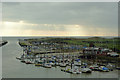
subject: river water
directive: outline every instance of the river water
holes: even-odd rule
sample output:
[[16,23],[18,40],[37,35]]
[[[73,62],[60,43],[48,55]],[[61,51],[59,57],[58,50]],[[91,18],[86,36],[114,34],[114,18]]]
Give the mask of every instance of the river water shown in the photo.
[[55,68],[56,67],[50,68],[51,69],[41,67],[37,67],[32,64],[27,64],[29,65],[20,62],[20,61],[15,58],[18,57],[22,54],[22,49],[19,45],[18,43],[18,39],[23,38],[21,37],[4,37],[3,40],[7,40],[8,42],[8,44],[4,45],[2,48],[2,77],[5,78],[118,78],[118,71],[116,70],[109,72],[93,72],[90,74],[84,74],[86,73],[78,74],[72,74],[66,73],[61,71],[59,67]]

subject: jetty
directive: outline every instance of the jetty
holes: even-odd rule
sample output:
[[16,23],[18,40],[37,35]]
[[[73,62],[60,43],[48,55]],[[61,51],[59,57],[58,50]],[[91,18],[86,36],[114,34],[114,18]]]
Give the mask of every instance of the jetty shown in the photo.
[[4,41],[0,41],[0,47],[8,43],[8,41],[2,40]]

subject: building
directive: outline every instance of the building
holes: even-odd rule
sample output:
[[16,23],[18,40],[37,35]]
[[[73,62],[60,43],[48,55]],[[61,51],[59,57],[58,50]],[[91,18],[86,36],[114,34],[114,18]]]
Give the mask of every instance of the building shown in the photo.
[[104,48],[94,47],[87,47],[83,49],[83,53],[85,54],[96,55],[96,54],[99,55],[107,55],[108,52],[112,52],[112,50]]

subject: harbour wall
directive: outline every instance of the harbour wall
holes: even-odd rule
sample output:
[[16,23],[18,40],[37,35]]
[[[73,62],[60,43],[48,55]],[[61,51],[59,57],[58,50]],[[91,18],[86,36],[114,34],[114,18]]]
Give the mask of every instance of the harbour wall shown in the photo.
[[8,41],[3,41],[1,42],[0,43],[0,47],[8,43]]

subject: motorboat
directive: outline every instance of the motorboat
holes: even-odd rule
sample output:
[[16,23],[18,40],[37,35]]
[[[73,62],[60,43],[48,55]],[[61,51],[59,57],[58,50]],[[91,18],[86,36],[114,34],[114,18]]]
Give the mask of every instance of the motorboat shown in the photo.
[[16,59],[21,60],[21,58],[17,57],[16,58]]
[[103,66],[100,66],[99,69],[100,71],[105,72],[109,72],[110,71],[107,67]]
[[116,69],[120,70],[120,67],[116,67]]
[[75,69],[71,69],[72,73],[71,71],[72,74],[77,74],[77,71]]
[[76,59],[74,62],[74,65],[79,66],[81,66],[81,62],[80,59]]
[[65,69],[65,73],[66,72],[73,74],[80,74],[81,72],[81,70],[77,68],[75,68],[75,67],[71,69],[68,65]]
[[21,60],[22,63],[25,63],[25,60]]
[[25,61],[26,64],[34,64],[30,61]]
[[49,64],[52,64],[50,65],[54,67],[55,65],[56,64],[51,61],[49,61]]
[[74,62],[74,65],[79,66],[81,66],[81,62]]
[[87,68],[83,68],[81,69],[82,73],[91,73],[93,71],[91,69]]
[[56,62],[55,64],[56,66],[60,66],[59,63],[60,62]]
[[93,65],[89,67],[90,69],[95,71],[99,71],[99,66],[97,65]]
[[24,62],[27,64],[34,64],[31,60],[28,59]]
[[80,69],[79,68],[76,72],[77,74],[81,74],[82,73]]
[[65,72],[69,72],[71,69],[68,65],[65,69]]
[[62,67],[66,67],[66,63],[59,63],[59,66]]
[[34,65],[37,66],[42,66],[43,64],[43,62],[38,62]]
[[25,59],[21,59],[21,62],[24,63],[26,62]]
[[42,66],[46,68],[51,68],[52,67],[51,64],[47,63],[46,63]]
[[62,71],[66,72],[66,69],[65,68],[61,68],[61,72]]

